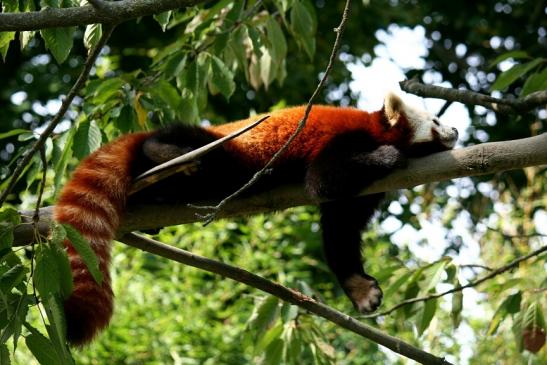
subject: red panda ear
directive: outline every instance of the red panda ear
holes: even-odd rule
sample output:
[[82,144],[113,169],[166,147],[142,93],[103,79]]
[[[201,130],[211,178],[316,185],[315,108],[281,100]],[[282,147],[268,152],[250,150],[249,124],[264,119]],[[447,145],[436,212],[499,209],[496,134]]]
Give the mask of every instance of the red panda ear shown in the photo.
[[392,92],[387,92],[389,93],[385,96],[384,103],[384,112],[387,120],[392,127],[396,125],[400,117],[403,112],[404,106],[404,102],[399,96]]

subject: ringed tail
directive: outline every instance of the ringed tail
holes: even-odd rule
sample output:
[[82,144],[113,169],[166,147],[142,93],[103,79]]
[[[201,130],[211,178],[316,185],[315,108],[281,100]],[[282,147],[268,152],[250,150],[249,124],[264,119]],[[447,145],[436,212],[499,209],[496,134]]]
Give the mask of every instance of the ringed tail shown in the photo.
[[91,275],[82,259],[69,241],[64,240],[71,267],[74,285],[72,295],[64,301],[64,307],[67,325],[67,339],[70,344],[80,346],[90,342],[100,330],[107,326],[113,313],[113,294],[109,271],[112,241],[120,223],[120,218],[124,210],[129,188],[131,184],[131,169],[138,150],[149,133],[136,133],[123,136],[97,150],[84,159],[73,173],[72,177],[63,189],[52,213],[57,222],[71,225],[86,238],[97,257],[103,277],[102,285],[98,284]]

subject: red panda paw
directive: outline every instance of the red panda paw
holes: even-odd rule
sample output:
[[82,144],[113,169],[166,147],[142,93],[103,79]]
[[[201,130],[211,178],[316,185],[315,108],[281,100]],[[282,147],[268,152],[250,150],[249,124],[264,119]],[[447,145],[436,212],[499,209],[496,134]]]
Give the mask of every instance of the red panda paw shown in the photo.
[[355,274],[344,281],[343,286],[347,294],[351,300],[355,308],[362,313],[369,313],[374,311],[381,305],[383,294],[376,280],[368,275],[365,277],[358,274]]

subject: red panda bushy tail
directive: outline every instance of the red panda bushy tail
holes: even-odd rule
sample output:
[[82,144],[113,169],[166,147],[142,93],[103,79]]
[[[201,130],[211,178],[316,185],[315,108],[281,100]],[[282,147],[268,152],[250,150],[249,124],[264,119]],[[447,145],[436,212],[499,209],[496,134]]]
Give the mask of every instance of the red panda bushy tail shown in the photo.
[[96,334],[108,324],[113,312],[113,296],[109,271],[111,252],[111,242],[119,225],[131,183],[131,169],[137,150],[149,133],[137,133],[124,136],[100,148],[82,161],[62,191],[54,210],[54,218],[57,222],[70,224],[80,232],[89,242],[98,259],[100,269],[103,275],[103,280],[101,286],[96,282],[88,270],[86,265],[69,241],[65,243],[72,270],[74,286],[73,292],[64,304],[67,326],[67,340],[74,345],[81,346],[91,341]]

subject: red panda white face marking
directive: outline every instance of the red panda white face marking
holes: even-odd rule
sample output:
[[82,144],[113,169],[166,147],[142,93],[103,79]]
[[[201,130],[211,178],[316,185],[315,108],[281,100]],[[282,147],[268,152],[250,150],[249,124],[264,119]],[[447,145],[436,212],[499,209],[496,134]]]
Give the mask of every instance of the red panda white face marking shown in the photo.
[[426,111],[406,104],[398,95],[391,92],[385,96],[384,108],[386,116],[391,126],[395,126],[402,115],[406,118],[413,133],[412,139],[410,141],[411,145],[430,142],[438,142],[447,149],[453,148],[458,138],[458,131],[454,128],[442,125],[437,117]]

